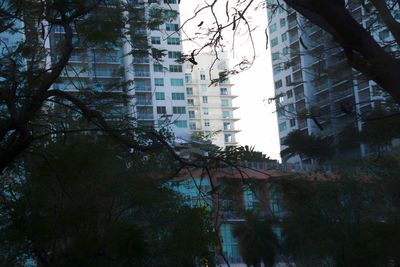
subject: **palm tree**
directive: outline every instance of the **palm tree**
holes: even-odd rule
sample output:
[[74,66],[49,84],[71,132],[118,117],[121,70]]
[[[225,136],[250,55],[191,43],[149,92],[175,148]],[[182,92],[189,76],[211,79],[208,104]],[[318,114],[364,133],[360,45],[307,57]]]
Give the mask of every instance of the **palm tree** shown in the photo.
[[235,225],[233,234],[239,240],[239,250],[247,266],[260,267],[262,261],[266,267],[273,267],[278,249],[278,240],[272,229],[272,222],[265,220],[261,220],[256,214],[248,213],[245,221]]

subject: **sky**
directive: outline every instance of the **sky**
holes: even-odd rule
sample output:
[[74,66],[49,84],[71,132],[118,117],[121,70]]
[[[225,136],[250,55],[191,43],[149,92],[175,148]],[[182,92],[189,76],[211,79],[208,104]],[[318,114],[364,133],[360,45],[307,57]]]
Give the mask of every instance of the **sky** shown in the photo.
[[[255,4],[253,8],[249,8],[246,17],[250,19],[251,28],[255,28],[252,32],[252,38],[254,42],[255,51],[255,59],[251,68],[232,77],[231,80],[235,85],[233,88],[233,94],[240,96],[234,100],[233,105],[240,108],[234,112],[234,116],[240,119],[235,125],[236,129],[241,130],[236,136],[236,140],[242,145],[255,146],[256,151],[261,151],[267,155],[274,159],[279,159],[279,139],[276,114],[274,112],[275,104],[268,104],[268,98],[273,97],[274,93],[271,58],[270,51],[266,49],[266,38],[265,31],[268,22],[265,8],[255,8],[259,5]],[[226,45],[225,51],[229,53],[230,66],[234,66],[245,57],[249,59],[253,58],[252,46],[248,34],[243,30],[240,29],[233,42],[233,35],[231,31],[224,35],[224,41]],[[197,25],[203,21],[203,29],[209,22],[213,21],[211,12],[207,10],[201,13],[190,23],[184,28],[185,33],[181,39],[193,38],[201,30]],[[180,8],[181,18],[181,23],[193,16],[196,8],[203,6],[206,0],[181,0]],[[183,41],[184,52],[189,52],[194,49],[198,48],[198,44],[204,44],[205,40],[199,40],[199,37],[196,44],[189,41]],[[225,6],[220,6],[216,8],[216,15],[221,21],[226,22],[227,18],[225,14]],[[227,0],[220,0],[221,3]]]

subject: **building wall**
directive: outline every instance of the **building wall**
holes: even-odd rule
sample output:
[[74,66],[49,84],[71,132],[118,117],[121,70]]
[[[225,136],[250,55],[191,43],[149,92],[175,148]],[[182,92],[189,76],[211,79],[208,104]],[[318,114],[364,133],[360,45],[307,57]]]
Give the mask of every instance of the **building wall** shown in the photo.
[[235,136],[237,132],[234,123],[238,120],[234,116],[234,110],[238,108],[232,106],[232,101],[236,96],[232,94],[232,88],[233,84],[230,83],[229,79],[212,84],[212,80],[219,79],[220,73],[226,71],[229,67],[229,63],[225,52],[219,55],[219,60],[215,61],[215,55],[211,54],[201,54],[195,57],[199,65],[194,65],[190,63],[185,63],[185,74],[186,88],[188,95],[189,125],[191,135],[202,134],[211,139],[212,143],[220,147],[233,146],[237,144]]

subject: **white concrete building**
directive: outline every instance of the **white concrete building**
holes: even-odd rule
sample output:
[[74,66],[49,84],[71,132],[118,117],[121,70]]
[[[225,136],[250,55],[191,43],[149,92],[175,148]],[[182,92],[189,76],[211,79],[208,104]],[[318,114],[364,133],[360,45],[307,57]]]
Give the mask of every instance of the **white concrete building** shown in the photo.
[[237,132],[234,124],[238,119],[234,117],[234,110],[238,108],[232,106],[232,101],[236,96],[232,94],[232,85],[228,79],[219,79],[221,74],[229,68],[229,62],[225,53],[219,53],[219,60],[215,61],[215,55],[211,54],[199,54],[195,59],[199,65],[194,65],[189,62],[185,64],[185,76],[190,132],[193,136],[200,135],[211,140],[212,143],[220,147],[234,146],[237,144],[235,136]]
[[[69,66],[54,87],[66,90],[79,90],[85,87],[92,88],[98,91],[129,96],[130,102],[127,107],[123,106],[116,107],[115,112],[129,113],[136,121],[138,126],[149,127],[170,126],[177,138],[189,139],[186,94],[184,79],[183,65],[175,61],[182,55],[181,35],[178,31],[180,23],[178,10],[179,6],[177,0],[158,0],[154,1],[132,0],[127,2],[134,10],[135,16],[144,21],[148,19],[152,8],[164,9],[165,16],[170,15],[171,19],[153,29],[146,28],[145,24],[137,21],[127,25],[126,38],[122,41],[120,46],[116,46],[108,50],[98,50],[94,48],[77,48],[71,58]],[[149,43],[153,48],[166,51],[164,55],[159,61],[150,56],[132,53],[136,48],[140,48]],[[50,41],[49,48],[53,47],[58,38],[62,38],[63,30],[60,26],[53,29]],[[126,12],[124,15],[128,17],[133,15]]]

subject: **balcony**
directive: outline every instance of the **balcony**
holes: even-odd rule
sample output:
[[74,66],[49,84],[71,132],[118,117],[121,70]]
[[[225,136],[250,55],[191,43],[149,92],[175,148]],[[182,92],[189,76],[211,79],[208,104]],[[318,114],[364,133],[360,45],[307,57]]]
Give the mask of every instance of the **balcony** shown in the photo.
[[135,88],[136,91],[141,92],[151,92],[151,86],[149,85],[136,85]]
[[299,129],[303,129],[307,127],[307,120],[299,120],[298,125]]
[[140,120],[152,120],[154,117],[152,113],[138,113],[137,115],[137,119]]
[[137,57],[133,58],[133,63],[136,64],[148,64],[150,62],[149,58],[145,57]]
[[147,30],[145,29],[134,29],[133,31],[134,35],[147,35]]
[[302,100],[306,97],[305,96],[304,92],[300,92],[300,93],[295,94],[295,100],[298,101]]
[[326,80],[324,83],[316,84],[314,86],[315,92],[317,93],[325,90],[328,89],[328,83]]
[[115,70],[113,69],[106,69],[104,70],[98,69],[94,71],[94,76],[99,77],[113,78],[117,78],[119,77],[115,75]]
[[150,77],[150,72],[148,71],[134,71],[135,78],[136,77]]
[[69,62],[81,62],[82,60],[81,56],[79,55],[71,55],[70,60],[69,58]]
[[288,29],[293,29],[291,28],[297,27],[298,24],[296,18],[295,19],[289,20],[288,23]]
[[152,100],[150,99],[136,99],[136,105],[152,105]]

